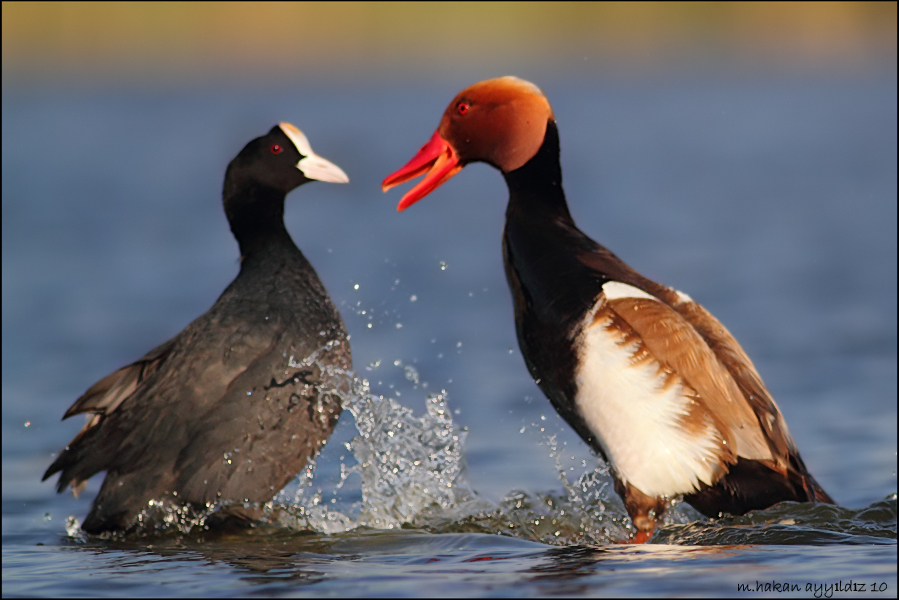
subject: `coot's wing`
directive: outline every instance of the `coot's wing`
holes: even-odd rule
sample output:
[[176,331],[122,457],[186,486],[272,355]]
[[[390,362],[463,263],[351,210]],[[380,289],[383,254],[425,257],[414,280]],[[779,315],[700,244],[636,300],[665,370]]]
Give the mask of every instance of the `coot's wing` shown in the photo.
[[150,351],[145,356],[131,364],[116,371],[105,377],[93,385],[80,397],[73,404],[64,415],[63,419],[85,412],[91,412],[108,414],[117,408],[122,401],[129,396],[150,376],[157,371],[164,362],[177,338],[173,338]]
[[[104,418],[111,414],[128,398],[144,385],[148,379],[162,368],[178,339],[178,336],[156,347],[140,359],[114,372],[97,382],[75,401],[65,414],[63,419],[86,412],[91,412],[95,414],[48,468],[43,476],[43,481],[78,460],[73,449],[78,447],[81,439],[91,430],[101,424]],[[58,492],[62,492],[70,483],[77,494],[83,483],[83,479],[61,477],[57,486]]]
[[190,441],[181,452],[175,466],[177,486],[184,498],[194,502],[210,502],[221,498],[259,502],[267,501],[301,471],[329,437],[341,412],[341,398],[349,392],[351,362],[348,342],[343,338],[329,344],[327,339],[319,338],[320,348],[309,347],[309,340],[286,331],[268,351],[257,356],[249,366],[233,380],[219,401],[194,424]]

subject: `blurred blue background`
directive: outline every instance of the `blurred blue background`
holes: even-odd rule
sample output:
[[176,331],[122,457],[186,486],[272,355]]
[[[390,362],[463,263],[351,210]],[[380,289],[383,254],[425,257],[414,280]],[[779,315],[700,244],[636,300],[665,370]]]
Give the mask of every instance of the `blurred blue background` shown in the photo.
[[[554,434],[574,467],[591,470],[596,461],[531,382],[518,349],[499,247],[507,194],[501,175],[485,165],[473,165],[402,215],[394,210],[402,191],[380,192],[380,180],[408,160],[433,131],[445,106],[461,88],[482,79],[511,73],[536,82],[550,98],[560,127],[564,184],[579,227],[646,276],[686,292],[724,322],[751,356],[784,413],[808,467],[841,504],[860,508],[896,491],[897,90],[895,4],[591,5],[545,4],[45,5],[4,3],[3,8],[2,210],[3,288],[3,549],[61,535],[65,516],[84,516],[99,480],[76,502],[39,479],[52,457],[81,427],[80,419],[59,422],[64,410],[93,382],[172,336],[209,307],[238,271],[237,250],[220,205],[224,168],[245,143],[284,119],[304,130],[315,150],[347,171],[349,186],[311,183],[287,197],[287,227],[330,291],[350,331],[356,370],[373,388],[420,413],[427,393],[446,389],[456,422],[469,429],[466,447],[471,487],[494,502],[516,488],[532,492],[558,488],[558,472],[546,444]],[[411,364],[427,389],[405,378]],[[346,414],[340,423],[342,440],[352,435]]]

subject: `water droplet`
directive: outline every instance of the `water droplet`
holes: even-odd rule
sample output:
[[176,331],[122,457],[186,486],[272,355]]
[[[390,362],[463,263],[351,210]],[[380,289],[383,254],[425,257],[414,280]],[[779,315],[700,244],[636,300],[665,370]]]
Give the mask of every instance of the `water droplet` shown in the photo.
[[398,329],[402,328],[402,323],[396,323],[396,328]]
[[66,534],[70,537],[74,537],[80,534],[80,524],[78,520],[74,517],[71,516],[66,518]]
[[446,270],[447,266],[446,262],[442,261],[440,261],[439,265],[441,270]]
[[353,288],[354,290],[358,290],[360,286],[358,285],[360,284],[354,284]]
[[417,295],[413,294],[410,298],[410,302],[416,302],[418,298],[417,299]]
[[24,424],[24,428],[25,426],[26,428],[30,426],[31,424],[31,422],[30,421],[26,421]]

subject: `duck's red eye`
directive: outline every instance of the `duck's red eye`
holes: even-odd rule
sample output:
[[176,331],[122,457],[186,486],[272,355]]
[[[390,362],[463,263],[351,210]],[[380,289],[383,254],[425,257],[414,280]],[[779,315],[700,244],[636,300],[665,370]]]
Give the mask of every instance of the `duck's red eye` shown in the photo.
[[279,154],[284,150],[281,146],[277,144],[273,144],[271,147],[271,152],[274,154]]
[[457,106],[457,110],[460,115],[465,115],[469,111],[470,107],[469,103],[462,101],[464,102],[460,102]]

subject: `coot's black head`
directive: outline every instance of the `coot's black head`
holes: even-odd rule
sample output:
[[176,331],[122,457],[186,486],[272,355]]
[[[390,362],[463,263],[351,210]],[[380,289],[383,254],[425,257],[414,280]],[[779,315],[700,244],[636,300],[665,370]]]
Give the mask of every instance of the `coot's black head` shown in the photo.
[[283,122],[272,128],[266,135],[250,141],[231,162],[226,173],[223,191],[224,208],[233,232],[240,246],[243,255],[268,245],[275,234],[287,236],[283,223],[284,203],[286,194],[307,181],[315,180],[337,183],[347,183],[349,178],[339,167],[315,154],[304,134],[291,124]]
[[229,183],[238,185],[252,183],[277,190],[285,194],[307,181],[316,180],[337,183],[348,183],[348,177],[339,167],[315,154],[312,150],[308,140],[301,131],[289,123],[283,122],[274,127],[264,136],[255,139],[248,143],[229,165],[225,183],[227,196]]

